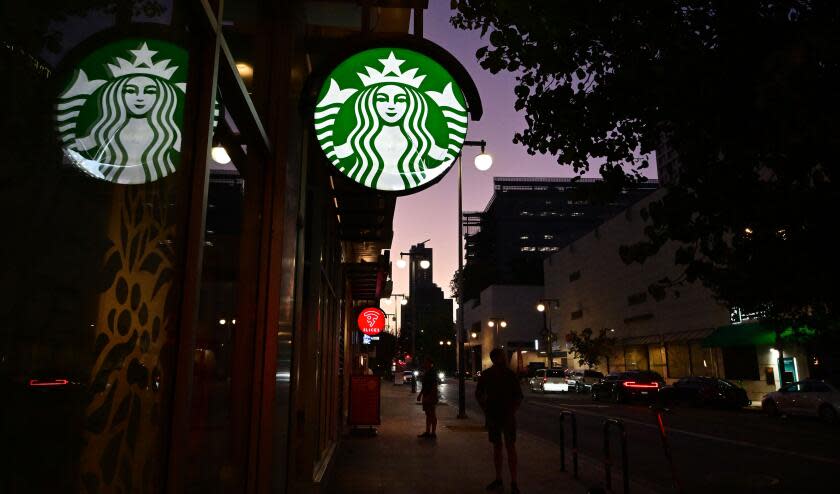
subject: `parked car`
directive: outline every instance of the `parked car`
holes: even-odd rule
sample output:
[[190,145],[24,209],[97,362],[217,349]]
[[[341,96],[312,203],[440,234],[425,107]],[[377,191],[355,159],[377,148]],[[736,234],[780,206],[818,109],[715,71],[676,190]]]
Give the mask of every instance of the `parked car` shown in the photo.
[[726,380],[709,377],[687,377],[679,380],[672,385],[663,387],[659,392],[659,397],[662,402],[668,404],[689,404],[693,406],[722,406],[730,408],[740,408],[752,404],[744,389]]
[[592,398],[596,400],[603,399],[609,399],[615,402],[623,402],[632,399],[652,399],[656,397],[659,391],[664,385],[664,380],[659,374],[653,371],[628,371],[608,374],[602,382],[592,385]]
[[563,369],[537,369],[533,378],[529,379],[529,387],[532,392],[538,391],[543,393],[561,391],[568,391],[569,387],[565,379],[565,373]]
[[817,416],[826,423],[836,423],[840,414],[840,387],[823,380],[804,380],[783,386],[779,391],[768,393],[762,400],[762,408],[767,415],[776,416],[780,414],[803,415]]
[[600,372],[591,370],[576,370],[574,371],[567,371],[566,380],[570,390],[573,390],[579,393],[590,392],[592,385],[600,382],[604,379],[604,375]]

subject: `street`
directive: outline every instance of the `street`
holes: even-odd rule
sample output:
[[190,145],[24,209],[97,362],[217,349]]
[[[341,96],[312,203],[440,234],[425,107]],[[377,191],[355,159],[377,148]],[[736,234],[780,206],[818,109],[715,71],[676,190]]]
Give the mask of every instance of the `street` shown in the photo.
[[[755,410],[733,411],[685,408],[672,409],[664,418],[678,477],[684,493],[729,492],[779,493],[824,490],[838,484],[833,469],[840,467],[840,456],[837,445],[840,438],[840,427],[826,425],[808,418],[770,418]],[[593,401],[588,394],[561,393],[544,395],[530,392],[523,382],[524,402],[517,415],[518,429],[558,443],[559,418],[561,409],[574,411],[577,418],[580,455],[599,462],[603,457],[603,421],[607,417],[619,418],[624,422],[628,437],[629,472],[632,480],[657,492],[674,492],[672,477],[657,428],[655,416],[645,404],[616,404]],[[449,405],[457,407],[458,382],[450,378],[441,388],[443,398]],[[467,414],[472,415],[481,413],[474,398],[475,382],[467,381]],[[611,438],[613,463],[619,468],[618,433]],[[567,454],[570,455],[570,433],[567,432]],[[567,455],[567,468],[572,464]],[[617,492],[621,486],[612,485]]]

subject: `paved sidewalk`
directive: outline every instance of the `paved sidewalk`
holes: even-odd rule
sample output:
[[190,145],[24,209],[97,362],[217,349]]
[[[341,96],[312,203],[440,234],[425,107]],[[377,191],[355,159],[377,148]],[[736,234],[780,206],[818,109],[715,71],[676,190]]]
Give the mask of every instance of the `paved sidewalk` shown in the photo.
[[[338,494],[449,493],[485,493],[485,486],[493,480],[492,449],[483,426],[483,417],[471,416],[467,419],[457,420],[457,403],[439,405],[437,440],[416,438],[425,428],[425,418],[420,406],[415,403],[416,394],[411,394],[408,387],[384,381],[382,385],[382,425],[378,427],[378,436],[369,438],[349,436],[342,438],[334,467],[332,481],[326,492]],[[519,460],[519,485],[523,494],[548,493],[559,494],[588,492],[583,484],[571,477],[571,452],[567,450],[567,473],[559,471],[559,446],[544,439],[519,431],[517,445]],[[584,460],[581,466],[581,476],[588,485],[598,485],[602,475],[595,465]],[[509,479],[505,460],[505,492],[509,492]]]

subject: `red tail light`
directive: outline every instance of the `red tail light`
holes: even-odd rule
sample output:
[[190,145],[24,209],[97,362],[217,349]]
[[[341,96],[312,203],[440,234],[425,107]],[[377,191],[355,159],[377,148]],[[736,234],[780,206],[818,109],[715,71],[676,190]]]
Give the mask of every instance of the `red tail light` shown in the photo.
[[64,386],[69,384],[69,380],[65,379],[29,379],[29,387],[43,387],[60,386]]
[[544,384],[546,382],[548,382],[548,378],[546,377],[544,377],[543,380]]
[[649,383],[637,383],[634,381],[626,381],[622,383],[624,387],[631,388],[655,389],[659,387],[659,383],[655,382]]

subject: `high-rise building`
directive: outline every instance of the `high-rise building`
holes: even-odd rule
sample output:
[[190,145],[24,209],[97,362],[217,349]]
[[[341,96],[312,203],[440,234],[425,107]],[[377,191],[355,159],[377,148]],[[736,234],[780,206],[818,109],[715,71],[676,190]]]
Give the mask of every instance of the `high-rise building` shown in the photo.
[[433,260],[433,249],[425,246],[426,241],[412,246],[409,251],[410,262],[409,267],[409,292],[413,293],[417,285],[433,284],[433,271],[434,267]]
[[464,212],[466,260],[464,286],[464,300],[476,299],[483,289],[493,284],[543,284],[542,260],[590,231],[625,208],[658,188],[658,181],[652,180],[620,191],[618,195],[608,194],[600,180],[591,179],[509,177],[495,177],[494,182],[494,193],[483,212]]
[[433,282],[433,249],[425,246],[425,242],[411,246],[409,253],[410,258],[409,271],[409,284],[408,303],[402,313],[402,348],[410,351],[418,363],[420,358],[432,357],[438,366],[447,367],[447,364],[454,364],[454,358],[449,358],[439,350],[438,342],[454,339],[453,318],[453,300],[445,298],[443,290]]

